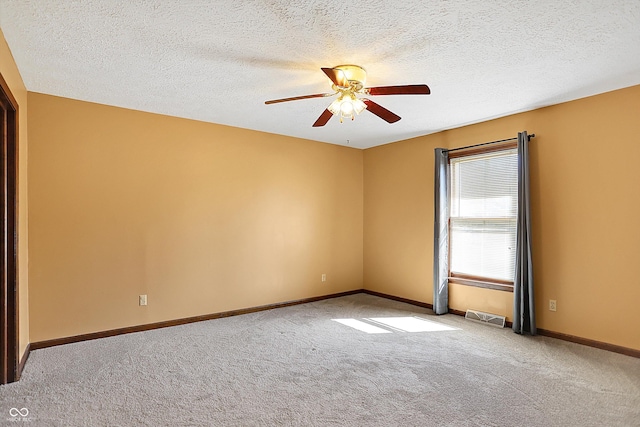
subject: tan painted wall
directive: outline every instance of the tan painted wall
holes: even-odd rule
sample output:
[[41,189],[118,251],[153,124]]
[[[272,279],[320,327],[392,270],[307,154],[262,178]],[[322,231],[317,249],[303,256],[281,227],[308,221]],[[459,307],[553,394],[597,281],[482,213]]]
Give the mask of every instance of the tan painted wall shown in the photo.
[[[640,198],[637,188],[640,172],[633,162],[640,157],[639,130],[640,86],[626,89],[432,135],[361,151],[336,146],[29,93],[30,171],[30,283],[25,275],[26,241],[21,243],[21,305],[25,305],[26,283],[30,284],[30,315],[31,341],[36,341],[362,288],[432,303],[433,148],[455,147],[512,136],[524,129],[537,135],[531,146],[534,253],[538,327],[640,350],[639,315],[635,307],[640,298],[640,265],[635,261],[640,253]],[[512,316],[511,297],[508,293],[452,285],[449,304],[458,311],[472,308]],[[16,90],[22,112],[27,102],[15,65],[7,67],[7,49],[3,39],[0,50],[3,75]],[[21,202],[21,236],[26,235],[26,203]],[[149,294],[149,307],[137,307],[137,294]],[[26,144],[26,113],[21,119],[21,147]],[[21,183],[26,183],[26,156],[21,156]],[[547,311],[548,298],[558,300],[558,312]],[[325,272],[330,280],[323,285],[318,278]],[[26,200],[26,185],[21,186],[21,200]],[[21,334],[21,349],[30,339]]]
[[19,125],[18,134],[19,178],[18,182],[19,226],[19,277],[19,336],[20,358],[23,355],[29,342],[29,292],[28,269],[29,262],[28,237],[28,200],[27,177],[28,141],[27,130],[27,92],[15,62],[1,30],[0,31],[0,73],[7,83],[18,104],[18,115]]
[[432,284],[433,232],[433,148],[446,144],[441,133],[424,138],[414,139],[364,150],[364,267],[364,282],[367,289],[424,302],[432,302]]
[[[362,150],[100,105],[29,92],[30,162],[31,342],[323,295],[362,288],[363,258],[363,161]],[[137,306],[139,294],[148,294],[148,307]],[[327,274],[327,283],[320,282],[322,272]]]
[[[640,119],[640,85],[625,89],[423,137],[366,150],[364,154],[364,266],[364,288],[432,303],[433,209],[433,147],[451,148],[515,136],[521,129],[537,135],[531,144],[532,215],[538,327],[640,350],[640,312],[637,308],[640,301],[640,167],[636,164],[640,158]],[[451,286],[450,306],[457,310],[476,309],[512,316],[511,296],[502,292],[458,286]],[[548,311],[548,299],[557,299],[557,313]]]

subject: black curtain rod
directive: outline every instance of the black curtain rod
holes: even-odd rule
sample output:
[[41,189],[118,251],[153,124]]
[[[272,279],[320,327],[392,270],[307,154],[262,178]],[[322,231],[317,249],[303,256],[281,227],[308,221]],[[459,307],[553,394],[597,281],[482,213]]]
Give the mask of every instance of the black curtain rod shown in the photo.
[[[447,150],[442,150],[445,152],[449,152],[472,148],[486,145],[493,144],[510,141],[515,140],[517,140],[517,137],[512,137],[514,138],[511,138],[500,140],[483,143],[456,148]],[[530,140],[531,138],[535,137],[535,134],[530,134],[532,135],[528,135],[528,139]]]

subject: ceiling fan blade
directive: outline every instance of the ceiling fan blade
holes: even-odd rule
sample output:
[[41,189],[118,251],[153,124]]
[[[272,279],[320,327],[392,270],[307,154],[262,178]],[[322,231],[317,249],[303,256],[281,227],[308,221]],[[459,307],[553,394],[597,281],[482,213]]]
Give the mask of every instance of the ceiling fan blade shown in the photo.
[[337,70],[332,68],[328,68],[324,67],[326,68],[321,68],[323,72],[327,75],[336,86],[342,87],[346,88],[349,87],[349,82],[342,70]]
[[300,96],[287,98],[278,99],[266,101],[265,102],[266,105],[272,104],[291,101],[305,99],[313,98],[326,97],[331,96],[336,94],[334,93],[327,93],[323,94],[316,94]]
[[383,107],[376,103],[368,99],[361,99],[367,105],[367,110],[381,118],[389,123],[394,123],[400,120],[401,117]]
[[324,111],[316,121],[313,125],[313,127],[320,127],[325,125],[330,119],[333,115],[333,113],[327,109],[324,110]]
[[417,85],[391,86],[387,86],[366,88],[365,92],[371,95],[391,95],[414,94],[430,94],[430,88],[425,84],[419,84]]

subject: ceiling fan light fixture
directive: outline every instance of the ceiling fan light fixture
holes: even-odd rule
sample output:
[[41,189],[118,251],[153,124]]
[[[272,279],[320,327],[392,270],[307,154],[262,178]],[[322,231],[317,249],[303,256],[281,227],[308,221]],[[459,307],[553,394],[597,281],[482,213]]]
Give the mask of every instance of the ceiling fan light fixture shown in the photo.
[[350,118],[354,121],[355,115],[359,114],[366,108],[366,104],[361,100],[355,97],[354,93],[343,93],[340,97],[332,102],[328,108],[329,111],[333,114],[340,117],[341,123],[344,118]]
[[346,116],[352,120],[359,114],[366,109],[389,124],[396,123],[401,117],[369,99],[359,99],[356,95],[370,96],[383,95],[427,95],[431,93],[429,87],[425,84],[365,87],[366,75],[365,69],[356,65],[346,64],[330,68],[322,66],[321,70],[331,80],[333,93],[320,93],[265,101],[265,104],[270,104],[312,98],[327,97],[337,95],[339,96],[325,109],[317,120],[313,123],[313,127],[321,127],[327,124],[333,115],[338,116],[341,124]]
[[353,116],[354,110],[353,104],[351,100],[349,99],[345,99],[340,105],[340,112],[342,116]]
[[357,113],[355,114],[359,114],[367,108],[366,104],[361,100],[357,98],[356,97],[353,101],[353,103],[354,111]]
[[341,106],[342,98],[337,98],[339,99],[336,99],[331,103],[327,109],[332,113],[335,115],[339,115],[341,110]]

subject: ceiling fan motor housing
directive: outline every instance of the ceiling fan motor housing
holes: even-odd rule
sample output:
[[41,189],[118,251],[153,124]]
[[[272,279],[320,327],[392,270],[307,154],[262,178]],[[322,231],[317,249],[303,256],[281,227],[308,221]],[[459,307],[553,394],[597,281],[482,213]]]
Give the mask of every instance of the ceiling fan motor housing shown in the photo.
[[342,71],[349,82],[350,87],[355,91],[361,90],[364,86],[366,82],[366,70],[360,66],[348,64],[346,65],[338,65],[333,69]]

